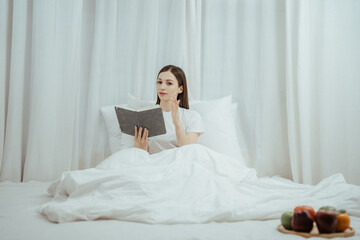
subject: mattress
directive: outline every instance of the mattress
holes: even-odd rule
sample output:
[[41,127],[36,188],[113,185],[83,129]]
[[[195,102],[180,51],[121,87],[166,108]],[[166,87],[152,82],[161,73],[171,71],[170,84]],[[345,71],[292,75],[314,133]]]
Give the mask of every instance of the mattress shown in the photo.
[[[222,239],[220,240],[232,239],[302,239],[302,237],[280,233],[275,229],[280,222],[280,219],[261,221],[215,222],[204,224],[173,224],[169,225],[161,224],[147,224],[135,222],[128,222],[116,220],[107,220],[85,221],[58,224],[50,222],[38,212],[39,207],[50,200],[50,198],[46,191],[50,183],[44,182],[31,181],[26,183],[16,183],[8,182],[0,182],[0,239],[4,240],[13,239],[50,239],[54,240],[61,239],[110,239],[140,239],[144,240],[149,239]],[[351,216],[351,225],[355,230],[355,236],[346,239],[360,239],[360,218]]]

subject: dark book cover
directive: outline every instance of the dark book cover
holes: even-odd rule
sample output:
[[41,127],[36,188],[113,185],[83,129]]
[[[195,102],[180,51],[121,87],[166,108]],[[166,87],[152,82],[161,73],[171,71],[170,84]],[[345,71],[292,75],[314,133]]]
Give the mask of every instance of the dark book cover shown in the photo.
[[151,137],[167,133],[164,120],[162,110],[157,104],[154,108],[146,109],[136,111],[136,110],[119,107],[115,106],[115,110],[121,131],[126,134],[134,136],[135,134],[135,126],[136,126],[148,129],[149,133],[148,137]]

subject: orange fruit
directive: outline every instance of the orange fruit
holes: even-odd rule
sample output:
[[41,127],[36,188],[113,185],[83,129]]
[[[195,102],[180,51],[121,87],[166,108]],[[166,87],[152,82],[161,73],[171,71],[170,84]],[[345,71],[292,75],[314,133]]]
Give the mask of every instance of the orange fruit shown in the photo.
[[345,213],[342,213],[337,215],[337,221],[338,219],[336,229],[337,232],[342,232],[346,230],[346,229],[350,227],[350,219],[349,215]]

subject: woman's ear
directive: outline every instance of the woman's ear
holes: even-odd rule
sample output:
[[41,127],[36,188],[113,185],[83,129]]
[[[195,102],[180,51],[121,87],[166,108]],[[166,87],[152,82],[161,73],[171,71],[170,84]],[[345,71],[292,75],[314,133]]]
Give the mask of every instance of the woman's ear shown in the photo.
[[182,93],[183,91],[183,87],[182,85],[179,89],[178,93]]

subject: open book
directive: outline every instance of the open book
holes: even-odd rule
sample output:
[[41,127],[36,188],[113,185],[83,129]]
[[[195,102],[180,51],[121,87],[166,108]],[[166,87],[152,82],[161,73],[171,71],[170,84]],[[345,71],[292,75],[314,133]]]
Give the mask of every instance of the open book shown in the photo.
[[139,127],[146,128],[149,132],[148,138],[166,133],[166,129],[164,120],[162,110],[159,105],[149,107],[145,108],[135,111],[137,110],[121,107],[115,106],[115,110],[120,127],[121,131],[126,134],[135,136],[135,126]]

